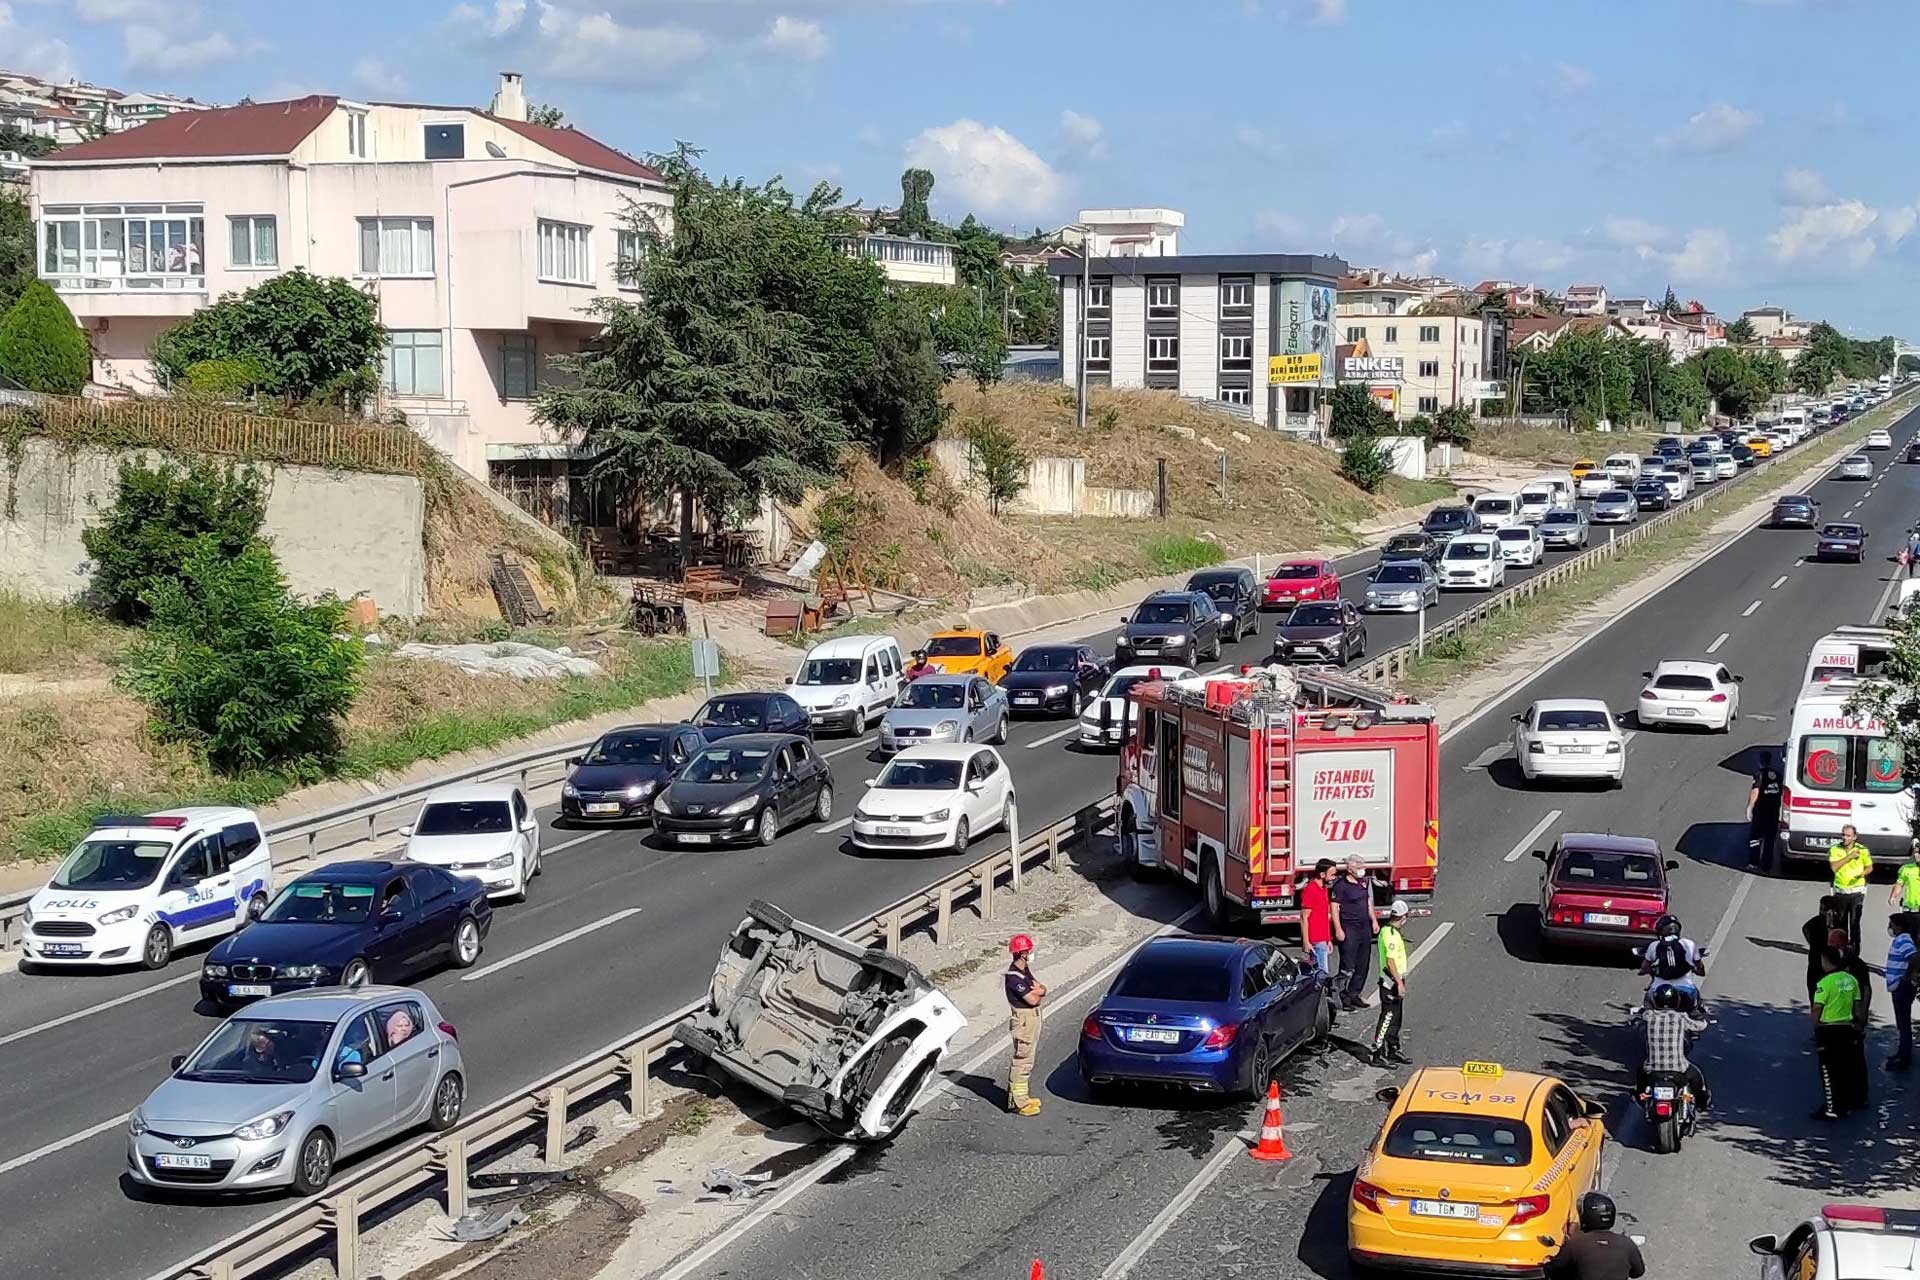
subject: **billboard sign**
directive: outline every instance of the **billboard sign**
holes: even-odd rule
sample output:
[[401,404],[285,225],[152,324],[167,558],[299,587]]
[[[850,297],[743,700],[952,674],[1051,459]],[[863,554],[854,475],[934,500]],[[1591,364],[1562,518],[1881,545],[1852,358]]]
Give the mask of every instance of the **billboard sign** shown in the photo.
[[1269,360],[1269,383],[1280,385],[1320,385],[1322,378],[1322,360],[1317,354],[1291,354],[1271,356]]
[[1404,381],[1404,358],[1397,356],[1348,356],[1341,362],[1340,381],[1345,382],[1355,382],[1372,384],[1387,383],[1399,383]]
[[1330,386],[1335,367],[1333,315],[1335,291],[1332,286],[1296,279],[1284,279],[1278,282],[1278,305],[1275,320],[1278,354],[1290,356],[1314,356],[1317,361],[1313,378],[1296,378],[1295,382]]
[[1372,865],[1392,862],[1394,754],[1391,748],[1300,752],[1295,774],[1300,790],[1295,821],[1296,866],[1310,866],[1323,857],[1339,862],[1356,853]]

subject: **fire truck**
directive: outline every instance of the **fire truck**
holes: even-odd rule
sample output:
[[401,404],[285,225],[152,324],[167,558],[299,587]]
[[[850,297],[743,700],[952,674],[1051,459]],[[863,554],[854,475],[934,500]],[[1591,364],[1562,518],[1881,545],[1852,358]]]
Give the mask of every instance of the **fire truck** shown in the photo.
[[1225,928],[1237,917],[1254,917],[1264,924],[1298,923],[1297,890],[1319,859],[1364,858],[1374,879],[1376,910],[1397,896],[1425,915],[1435,888],[1438,848],[1438,729],[1433,709],[1332,671],[1275,667],[1232,678],[1203,677],[1147,683],[1132,691],[1138,714],[1120,763],[1118,822],[1122,847],[1137,871],[1175,873],[1198,886],[1211,927]]

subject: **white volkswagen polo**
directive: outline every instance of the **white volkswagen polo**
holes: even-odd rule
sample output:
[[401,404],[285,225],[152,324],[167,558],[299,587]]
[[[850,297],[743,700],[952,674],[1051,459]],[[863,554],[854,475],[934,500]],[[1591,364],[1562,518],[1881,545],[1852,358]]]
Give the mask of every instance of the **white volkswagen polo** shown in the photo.
[[526,798],[517,786],[507,783],[481,783],[438,788],[427,796],[413,824],[401,829],[408,840],[406,855],[411,860],[438,866],[455,875],[484,882],[489,898],[525,899],[529,881],[541,873],[540,829]]
[[993,829],[1010,827],[1014,801],[1011,773],[997,749],[976,744],[942,744],[911,747],[897,755],[870,785],[852,817],[852,841],[859,848],[888,851],[965,850],[971,840]]

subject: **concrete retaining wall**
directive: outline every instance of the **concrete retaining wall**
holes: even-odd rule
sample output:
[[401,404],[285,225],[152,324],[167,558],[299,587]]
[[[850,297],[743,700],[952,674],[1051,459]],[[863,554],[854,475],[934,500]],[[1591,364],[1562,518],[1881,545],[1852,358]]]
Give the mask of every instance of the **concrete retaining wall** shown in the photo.
[[[1087,486],[1085,478],[1086,460],[1077,457],[1043,456],[1030,459],[1026,484],[1021,493],[1006,504],[1009,512],[1027,515],[1055,515],[1127,518],[1146,518],[1155,514],[1151,491]],[[932,447],[932,457],[955,485],[968,492],[977,491],[969,448],[965,440],[941,437]]]
[[[425,610],[424,490],[415,477],[278,466],[268,468],[270,491],[264,528],[292,588],[305,596],[330,590],[345,598],[367,593],[381,613],[415,618]],[[0,512],[0,587],[38,598],[71,598],[86,590],[90,566],[80,535],[114,500],[120,454],[91,449],[68,450],[47,440],[27,440],[16,472],[0,459],[7,505]]]

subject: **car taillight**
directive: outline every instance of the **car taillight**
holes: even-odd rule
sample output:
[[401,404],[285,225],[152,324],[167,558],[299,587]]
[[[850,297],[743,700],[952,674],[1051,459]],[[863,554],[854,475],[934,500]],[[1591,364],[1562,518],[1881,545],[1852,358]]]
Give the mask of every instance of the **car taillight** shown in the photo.
[[1724,703],[1728,701],[1727,695],[1723,693],[1715,693],[1707,700],[1711,703]]
[[1102,1037],[1103,1031],[1095,1016],[1090,1014],[1084,1020],[1081,1033],[1083,1039],[1098,1039]]
[[453,1025],[445,1021],[439,1021],[437,1025],[438,1030],[448,1038],[457,1040],[457,1030]]
[[1232,1045],[1237,1035],[1238,1025],[1229,1023],[1215,1027],[1206,1037],[1201,1047],[1205,1049],[1214,1050],[1226,1048]]
[[1515,1212],[1507,1225],[1512,1226],[1521,1224],[1547,1212],[1550,1206],[1550,1196],[1526,1196],[1511,1202]]
[[1643,699],[1654,699],[1658,695],[1651,689],[1643,689],[1639,696]]
[[1357,1178],[1352,1185],[1351,1197],[1354,1203],[1370,1211],[1380,1212],[1378,1200],[1384,1193],[1380,1188]]

